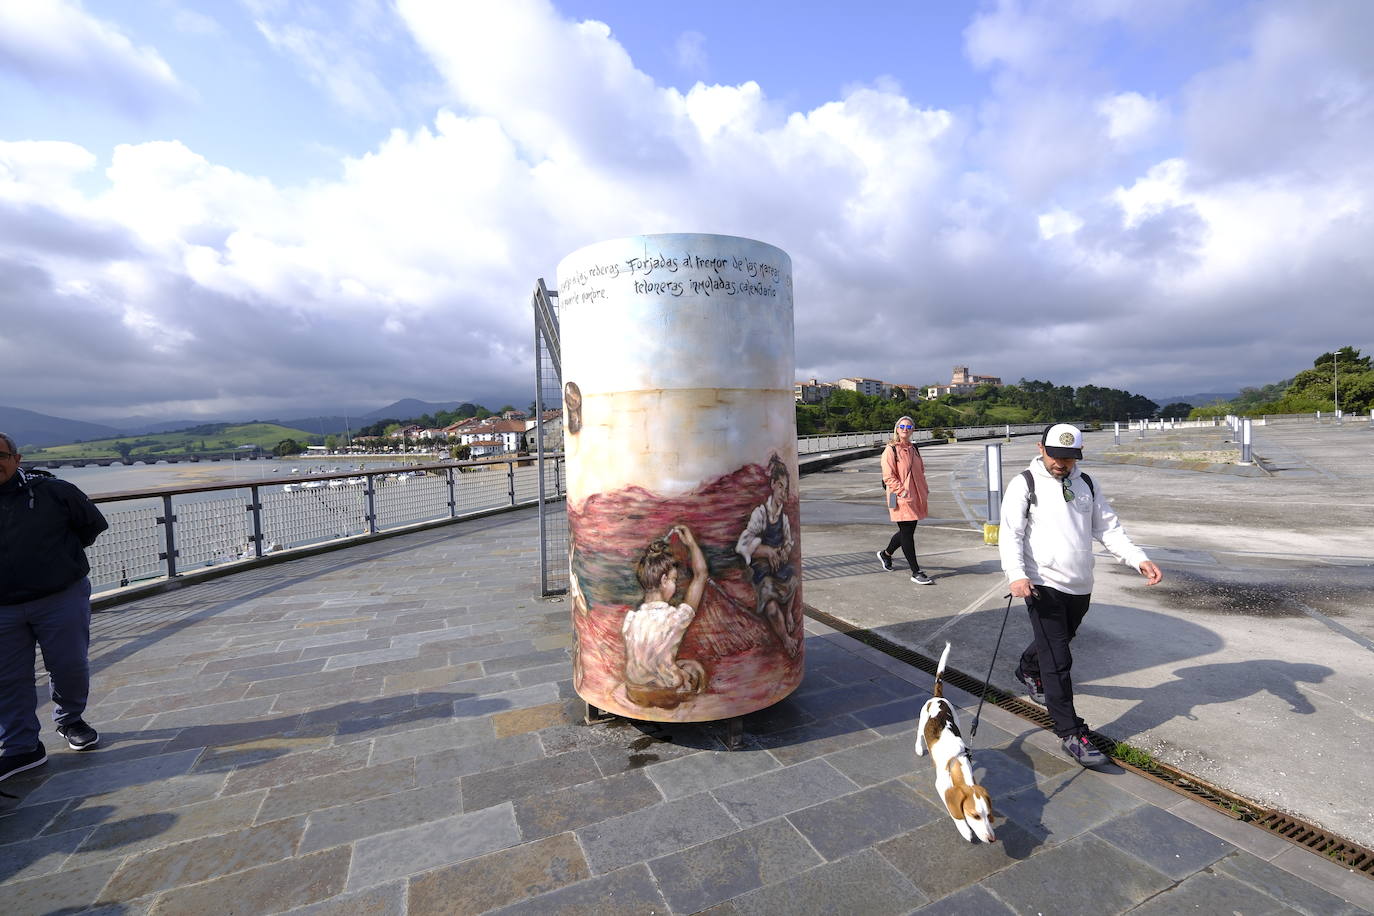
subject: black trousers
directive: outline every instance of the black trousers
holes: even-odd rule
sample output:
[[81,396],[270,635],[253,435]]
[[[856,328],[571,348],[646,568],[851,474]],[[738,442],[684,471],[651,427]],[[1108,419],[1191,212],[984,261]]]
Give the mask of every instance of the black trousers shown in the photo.
[[1048,709],[1053,720],[1055,733],[1061,738],[1088,732],[1087,725],[1075,712],[1071,674],[1073,660],[1070,644],[1089,608],[1090,595],[1073,595],[1042,585],[1036,585],[1033,596],[1025,600],[1035,640],[1022,653],[1019,665],[1020,674],[1041,678]]
[[894,555],[899,546],[913,575],[920,571],[920,567],[915,550],[914,535],[918,522],[912,519],[912,521],[897,521],[898,530],[891,538],[887,547],[884,552],[890,556]]

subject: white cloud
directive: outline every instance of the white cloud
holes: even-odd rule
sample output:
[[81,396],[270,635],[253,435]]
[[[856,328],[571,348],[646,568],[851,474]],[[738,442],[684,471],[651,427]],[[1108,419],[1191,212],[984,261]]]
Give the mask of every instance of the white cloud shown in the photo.
[[39,85],[103,100],[127,112],[141,115],[190,95],[161,55],[152,47],[137,47],[117,26],[88,14],[77,0],[30,0],[0,3],[0,67],[11,70]]
[[294,59],[310,82],[324,91],[332,100],[346,111],[375,119],[393,117],[397,111],[391,95],[371,68],[372,64],[365,55],[360,55],[352,40],[342,32],[317,30],[295,23],[275,24],[259,19],[255,24],[260,33],[274,49]]
[[[292,187],[229,167],[176,140],[121,144],[112,151],[105,190],[82,191],[97,155],[74,144],[0,143],[0,241],[0,306],[31,302],[0,342],[6,369],[18,379],[66,367],[46,393],[51,406],[88,402],[95,387],[81,366],[100,366],[100,396],[145,408],[173,390],[179,404],[370,403],[401,396],[509,399],[530,386],[528,291],[569,252],[600,239],[648,232],[703,231],[759,238],[790,253],[797,282],[798,376],[868,374],[916,384],[938,380],[955,361],[1003,375],[1154,390],[1163,365],[1195,391],[1274,380],[1288,353],[1310,362],[1309,343],[1370,330],[1368,251],[1374,250],[1374,186],[1363,148],[1346,145],[1369,127],[1359,60],[1322,52],[1322,41],[1255,41],[1255,52],[1195,78],[1184,98],[1112,90],[1059,69],[1078,65],[1046,53],[1064,28],[1091,37],[1091,22],[1122,13],[1095,8],[1067,27],[1035,13],[1028,37],[1015,38],[1020,7],[1006,2],[970,41],[995,85],[982,107],[960,112],[916,106],[892,83],[858,87],[810,111],[782,111],[759,82],[694,86],[685,93],[654,83],[601,23],[571,23],[541,0],[465,4],[400,0],[402,21],[446,80],[448,101],[423,127],[393,130],[364,155],[339,158],[337,175]],[[1271,157],[1263,168],[1225,172],[1222,126],[1201,123],[1235,106],[1243,129],[1254,130],[1251,88],[1276,59],[1314,71],[1310,78],[1264,82],[1273,111],[1312,111],[1304,136],[1266,135]],[[1222,361],[1187,358],[1225,344],[1264,354],[1246,378]],[[258,3],[256,15],[277,29],[309,19],[292,3]],[[1261,317],[1286,309],[1303,315],[1277,343]],[[1055,342],[1056,364],[1042,366],[1029,342]],[[351,9],[365,19],[378,9],[366,3]],[[1011,69],[1046,77],[1010,80]]]
[[690,30],[681,34],[675,43],[675,51],[677,66],[683,71],[690,74],[697,75],[706,73],[709,68],[708,56],[706,50],[706,36],[699,32]]
[[1112,140],[1123,143],[1130,143],[1147,138],[1158,126],[1163,119],[1163,113],[1157,100],[1147,98],[1136,92],[1125,92],[1106,97],[1099,101],[1097,109],[1107,122],[1107,134]]

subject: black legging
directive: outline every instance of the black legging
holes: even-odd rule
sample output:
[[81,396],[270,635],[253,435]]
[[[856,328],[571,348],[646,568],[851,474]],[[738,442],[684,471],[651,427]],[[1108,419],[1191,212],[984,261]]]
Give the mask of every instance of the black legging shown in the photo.
[[897,521],[898,530],[891,538],[885,552],[889,557],[894,555],[898,547],[900,547],[913,575],[921,571],[915,550],[914,537],[917,521]]

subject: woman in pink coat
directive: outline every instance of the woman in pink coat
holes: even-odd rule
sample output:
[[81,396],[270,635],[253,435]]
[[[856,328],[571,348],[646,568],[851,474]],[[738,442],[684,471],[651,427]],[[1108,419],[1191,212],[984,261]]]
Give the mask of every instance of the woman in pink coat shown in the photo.
[[883,451],[881,463],[890,518],[897,524],[898,530],[892,537],[886,549],[878,551],[876,555],[886,571],[894,570],[893,555],[899,544],[911,571],[911,581],[921,585],[933,584],[933,580],[921,570],[915,551],[914,536],[918,521],[928,515],[928,485],[925,478],[923,462],[918,449],[911,443],[914,426],[912,418],[903,416],[896,423],[892,439]]

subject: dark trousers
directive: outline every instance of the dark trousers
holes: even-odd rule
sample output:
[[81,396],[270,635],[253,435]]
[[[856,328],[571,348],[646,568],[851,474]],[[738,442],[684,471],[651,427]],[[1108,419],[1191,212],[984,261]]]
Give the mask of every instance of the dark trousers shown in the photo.
[[45,668],[48,674],[56,724],[67,724],[82,717],[88,701],[89,685],[90,582],[85,577],[60,592],[20,604],[0,605],[0,755],[9,756],[34,751],[39,745],[40,724],[36,713],[35,646],[41,648]]
[[898,530],[891,538],[885,552],[888,556],[893,556],[898,548],[900,547],[913,575],[921,570],[915,550],[914,535],[918,522],[914,521],[897,521]]
[[1053,720],[1055,733],[1061,738],[1088,732],[1087,726],[1075,712],[1071,674],[1073,660],[1070,644],[1089,608],[1090,595],[1073,595],[1042,585],[1036,585],[1033,596],[1025,600],[1035,639],[1020,656],[1019,673],[1041,679],[1048,709]]

